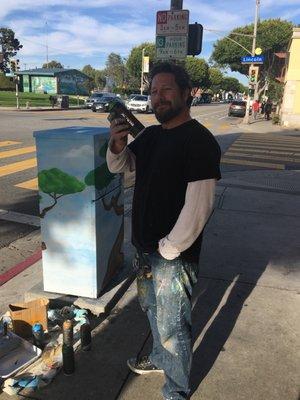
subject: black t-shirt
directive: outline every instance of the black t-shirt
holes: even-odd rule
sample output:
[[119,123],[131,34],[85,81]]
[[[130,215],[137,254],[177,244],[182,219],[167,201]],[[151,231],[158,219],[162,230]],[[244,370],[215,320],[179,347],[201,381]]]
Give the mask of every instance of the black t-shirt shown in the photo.
[[[219,167],[221,151],[218,144],[211,132],[195,120],[191,120],[173,129],[163,129],[161,125],[149,126],[127,147],[136,155],[136,181],[133,199],[132,218],[132,242],[135,247],[145,252],[154,252],[158,247],[159,240],[169,234],[175,224],[184,205],[187,186],[189,182],[214,178],[219,180],[221,176]],[[202,232],[190,248],[181,253],[182,258],[191,261],[198,261],[202,239]]]

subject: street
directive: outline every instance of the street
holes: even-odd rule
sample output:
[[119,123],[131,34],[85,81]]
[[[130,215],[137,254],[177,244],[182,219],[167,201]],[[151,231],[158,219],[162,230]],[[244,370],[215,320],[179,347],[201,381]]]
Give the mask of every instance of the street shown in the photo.
[[[297,202],[300,191],[298,172],[300,164],[300,137],[298,131],[283,129],[261,119],[246,126],[241,125],[241,118],[227,117],[228,105],[212,104],[192,108],[192,115],[211,130],[222,148],[222,178],[218,184],[214,211],[208,225],[200,262],[199,283],[195,291],[194,323],[193,328],[195,341],[192,380],[193,398],[257,400],[266,399],[283,400],[295,400],[297,395],[295,378],[296,362],[294,358],[297,299],[297,241],[299,229],[299,212]],[[72,126],[108,126],[107,114],[94,114],[89,110],[30,112],[0,111],[0,220],[0,274],[4,275],[19,263],[40,251],[41,241],[39,225],[36,159],[33,131]],[[60,374],[53,383],[37,392],[37,398],[63,400],[70,397],[74,400],[102,398],[110,400],[140,400],[141,387],[148,389],[145,399],[159,400],[162,378],[138,376],[128,372],[126,360],[134,354],[146,354],[151,347],[149,328],[138,304],[134,283],[120,300],[107,318],[100,317],[93,322],[93,351],[88,354],[79,353],[76,357],[76,372],[73,379]],[[36,285],[42,283],[42,260],[38,260],[1,287],[0,312],[5,313],[8,304],[19,300]],[[133,254],[128,227],[125,233],[126,254],[130,258]],[[146,125],[156,123],[154,115],[138,114],[138,118]],[[268,377],[266,366],[272,366],[272,378]],[[0,392],[0,399],[9,400],[8,395]],[[130,212],[124,224],[130,224]],[[255,379],[255,389],[248,383]],[[257,377],[257,371],[264,372]]]
[[[0,208],[3,218],[0,229],[0,248],[7,246],[14,241],[36,231],[39,227],[38,216],[38,206],[37,175],[35,147],[33,132],[38,130],[55,129],[70,126],[108,126],[107,113],[94,113],[89,109],[82,110],[52,111],[0,111],[1,126],[0,131]],[[213,132],[222,149],[222,169],[223,179],[229,176],[234,179],[234,173],[252,171],[268,171],[281,172],[287,170],[298,170],[300,163],[300,138],[296,131],[283,131],[262,119],[242,128],[242,118],[228,117],[228,104],[209,104],[190,108],[192,116]],[[145,126],[157,123],[154,114],[136,114]],[[288,189],[289,184],[279,186],[274,180],[273,185],[279,192]],[[23,259],[14,252],[15,262]],[[10,265],[2,266],[1,273]],[[264,181],[272,181],[271,177],[262,179]],[[40,244],[33,241],[36,245]]]

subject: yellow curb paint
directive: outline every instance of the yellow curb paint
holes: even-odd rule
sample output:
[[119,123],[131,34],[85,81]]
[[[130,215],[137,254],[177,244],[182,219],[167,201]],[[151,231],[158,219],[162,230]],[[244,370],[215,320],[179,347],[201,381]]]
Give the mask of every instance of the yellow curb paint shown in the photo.
[[4,147],[12,145],[20,144],[22,142],[14,141],[1,141],[0,143],[0,147]]
[[14,185],[15,186],[21,188],[32,190],[38,190],[38,179],[36,178],[30,180],[22,182],[22,183]]
[[31,153],[32,153],[36,151],[36,147],[35,146],[31,146],[29,147],[25,147],[11,150],[0,152],[0,159],[5,158]]
[[32,158],[27,160],[14,163],[3,166],[0,167],[0,177],[15,173],[28,169],[32,168],[37,166],[37,162],[36,158]]

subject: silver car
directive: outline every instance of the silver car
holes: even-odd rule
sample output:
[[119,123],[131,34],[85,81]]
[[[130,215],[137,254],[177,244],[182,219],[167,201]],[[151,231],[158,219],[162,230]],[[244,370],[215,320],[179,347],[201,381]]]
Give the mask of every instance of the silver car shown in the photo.
[[152,107],[151,103],[150,96],[144,95],[137,95],[134,97],[129,101],[128,101],[126,105],[128,110],[133,111],[142,112],[149,113],[147,112],[152,112]]

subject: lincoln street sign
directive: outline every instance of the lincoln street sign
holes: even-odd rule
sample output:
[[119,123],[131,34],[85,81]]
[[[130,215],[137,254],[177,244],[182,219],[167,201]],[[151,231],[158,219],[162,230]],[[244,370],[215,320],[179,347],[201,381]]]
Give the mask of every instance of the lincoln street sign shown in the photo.
[[244,64],[263,64],[264,62],[265,57],[262,55],[260,56],[247,56],[241,57],[241,63]]

